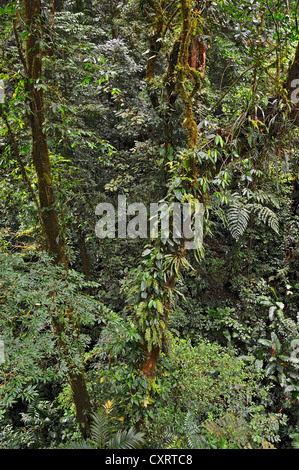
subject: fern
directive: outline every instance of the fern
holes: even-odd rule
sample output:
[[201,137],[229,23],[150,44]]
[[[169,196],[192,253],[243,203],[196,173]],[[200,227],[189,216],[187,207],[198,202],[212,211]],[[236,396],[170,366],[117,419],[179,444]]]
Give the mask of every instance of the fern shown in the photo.
[[100,410],[92,415],[93,420],[91,426],[91,437],[93,441],[98,445],[96,446],[102,449],[105,445],[109,439],[110,431],[109,429],[108,416],[104,409],[100,409]]
[[[251,214],[256,214],[259,220],[261,220],[264,224],[269,226],[274,231],[279,234],[279,222],[276,214],[268,206],[262,205],[265,203],[271,203],[278,207],[276,200],[270,195],[268,195],[260,191],[256,193],[251,193],[247,201],[243,202],[241,196],[235,192],[228,200],[229,207],[227,213],[227,226],[232,236],[237,240],[243,235],[248,226]],[[249,202],[249,200],[254,200],[253,202]]]
[[83,440],[82,438],[82,440],[74,442],[67,446],[67,448],[70,448],[76,450],[87,450],[94,449],[96,448],[93,442],[91,441]]
[[110,406],[108,410],[105,406],[92,415],[92,421],[90,431],[90,439],[77,441],[78,442],[73,442],[67,447],[74,449],[133,449],[141,446],[144,441],[143,438],[144,434],[136,431],[132,426],[128,431],[118,431],[115,435],[110,428],[109,414],[112,410],[111,406],[111,402],[109,402]]
[[210,434],[214,435],[219,441],[223,443],[227,441],[231,447],[243,448],[247,444],[249,436],[248,433],[248,428],[247,424],[243,418],[232,413],[228,413],[216,422],[208,420],[204,423],[204,426]]
[[132,427],[127,431],[119,431],[109,440],[108,445],[108,449],[134,449],[140,447],[143,441],[143,434],[138,432],[136,433],[135,429]]
[[272,204],[274,207],[279,208],[279,202],[276,196],[270,193],[265,193],[265,192],[261,190],[258,190],[254,192],[253,191],[250,197],[252,199],[258,203],[263,204]]
[[198,425],[194,422],[192,414],[188,412],[185,419],[184,425],[184,429],[185,435],[188,445],[189,449],[195,449],[202,448],[203,446],[202,437],[200,434],[200,429]]
[[271,209],[266,206],[261,206],[263,205],[256,203],[254,203],[247,207],[251,207],[253,212],[255,212],[258,216],[258,217],[262,222],[266,224],[273,230],[277,233],[279,233],[279,224],[278,219],[276,215]]
[[229,207],[227,217],[228,227],[232,235],[235,239],[239,239],[240,237],[245,231],[248,225],[250,214],[245,205],[240,201],[240,197],[237,195],[233,195],[234,197],[233,201]]

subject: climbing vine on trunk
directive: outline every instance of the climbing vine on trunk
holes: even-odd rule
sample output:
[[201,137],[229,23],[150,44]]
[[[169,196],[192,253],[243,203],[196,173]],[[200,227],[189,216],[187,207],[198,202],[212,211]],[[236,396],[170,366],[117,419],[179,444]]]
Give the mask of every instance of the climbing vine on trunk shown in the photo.
[[[165,201],[170,202],[178,202],[175,190],[184,195],[184,201],[192,204],[199,202],[189,190],[196,175],[195,155],[193,151],[196,147],[198,136],[197,125],[195,121],[193,111],[194,101],[198,96],[204,74],[205,60],[200,52],[200,48],[195,49],[194,43],[197,33],[198,18],[193,15],[193,2],[189,0],[184,0],[179,3],[174,2],[172,9],[167,16],[163,8],[164,2],[149,1],[148,5],[155,14],[154,25],[154,32],[150,38],[151,55],[147,64],[147,77],[152,105],[156,109],[159,105],[157,90],[152,88],[154,82],[155,70],[158,55],[161,50],[161,42],[167,31],[171,29],[173,20],[179,21],[179,29],[176,25],[171,51],[169,55],[167,67],[161,85],[163,89],[160,96],[166,96],[166,111],[163,117],[165,124],[165,149],[169,147],[171,128],[170,121],[176,99],[180,97],[183,107],[182,118],[187,137],[187,143],[188,165],[183,159],[179,160],[179,169],[189,168],[184,179],[178,178],[178,173],[171,170],[167,172],[167,179],[171,181]],[[143,354],[138,366],[140,372],[148,379],[149,387],[149,401],[154,387],[156,366],[162,351],[167,351],[167,329],[173,301],[175,288],[182,271],[191,267],[186,257],[185,239],[175,240],[175,233],[170,233],[169,239],[163,241],[157,240],[147,247],[143,254],[143,261],[128,284],[128,298],[135,298],[134,312],[133,317],[138,326],[141,339],[139,345]],[[198,64],[200,56],[204,62]]]

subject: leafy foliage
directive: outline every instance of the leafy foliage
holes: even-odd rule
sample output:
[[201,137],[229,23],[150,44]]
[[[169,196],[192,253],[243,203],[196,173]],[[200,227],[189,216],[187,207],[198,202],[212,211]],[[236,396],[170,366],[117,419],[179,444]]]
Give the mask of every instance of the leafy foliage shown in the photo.
[[[292,80],[298,80],[298,2],[240,1],[196,2],[192,0],[172,1],[124,0],[42,2],[38,23],[41,76],[28,81],[28,34],[22,0],[0,5],[0,79],[5,81],[5,101],[0,106],[0,335],[5,355],[0,357],[0,446],[4,448],[140,448],[283,448],[298,447],[299,400],[298,341],[298,267],[299,255],[298,110],[292,101]],[[116,207],[119,194],[125,194],[129,202],[203,203],[204,213],[204,242],[199,251],[185,250],[184,241],[171,232],[166,240],[97,239],[95,233],[95,208],[99,202],[109,202]],[[51,167],[45,183],[52,185],[55,203],[45,209],[40,192],[41,178],[33,164],[32,152],[42,142],[32,139],[32,125],[39,116],[30,107],[34,93],[43,97],[44,118],[40,135],[46,138]],[[59,236],[53,240],[64,248],[66,265],[58,266],[45,250],[47,241],[42,218],[49,213],[57,214]],[[83,377],[91,425],[82,441],[78,425],[78,401],[68,380]],[[144,432],[135,432],[137,423]]]

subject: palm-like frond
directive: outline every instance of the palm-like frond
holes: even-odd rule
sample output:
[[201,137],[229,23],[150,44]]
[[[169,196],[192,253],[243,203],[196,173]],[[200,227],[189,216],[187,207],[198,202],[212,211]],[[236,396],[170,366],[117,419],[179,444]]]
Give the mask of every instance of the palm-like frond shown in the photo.
[[143,438],[144,434],[136,431],[132,426],[128,431],[118,431],[116,434],[112,435],[109,419],[109,415],[111,408],[104,407],[92,414],[92,422],[90,428],[90,440],[81,440],[76,442],[72,442],[68,447],[74,449],[127,449],[132,449],[140,447],[144,440]]
[[66,447],[68,448],[77,450],[81,449],[84,450],[95,449],[96,447],[94,443],[89,441],[83,440],[82,438],[82,440],[74,442],[73,442]]
[[139,432],[136,432],[134,428],[132,427],[127,431],[119,431],[109,440],[108,444],[108,448],[111,449],[133,449],[138,447],[144,442],[143,438],[144,434]]
[[100,449],[103,449],[108,441],[110,436],[109,426],[107,414],[104,408],[99,410],[92,415],[92,421],[90,430],[92,439]]

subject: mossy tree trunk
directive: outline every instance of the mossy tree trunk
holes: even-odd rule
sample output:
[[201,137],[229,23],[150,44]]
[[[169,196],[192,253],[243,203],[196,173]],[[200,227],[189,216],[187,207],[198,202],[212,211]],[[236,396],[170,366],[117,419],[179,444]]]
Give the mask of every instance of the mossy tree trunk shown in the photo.
[[[173,11],[167,20],[163,6],[163,2],[157,2],[153,0],[149,0],[148,4],[154,17],[154,27],[150,39],[150,57],[147,64],[147,80],[150,85],[154,77],[158,55],[161,49],[162,39],[174,18],[177,23],[179,17],[180,29],[173,42],[169,55],[167,69],[163,79],[165,93],[161,94],[166,97],[166,111],[163,117],[165,126],[164,131],[165,147],[168,147],[172,128],[170,123],[172,108],[179,95],[183,104],[183,115],[188,144],[188,149],[192,150],[196,147],[198,136],[198,131],[193,112],[194,100],[200,88],[205,66],[205,47],[197,38],[196,47],[194,41],[196,30],[196,26],[193,16],[193,2],[189,0],[182,0],[177,7],[173,6]],[[144,358],[139,367],[141,372],[150,382],[154,380],[156,366],[160,355],[161,349],[165,348],[166,342],[165,332],[161,330],[162,348],[155,344],[149,348],[145,337],[141,345],[144,354]],[[177,281],[178,273],[171,273],[165,272],[166,280],[162,288],[164,293],[161,299],[163,304],[163,314],[159,317],[163,322],[163,328],[167,328],[171,306],[171,297]],[[179,260],[185,257],[184,240],[176,248],[174,256]],[[150,96],[153,107],[156,108],[161,104],[155,91],[150,90]],[[195,177],[196,170],[194,158],[190,157],[189,167],[191,177]],[[180,264],[179,271],[183,268],[183,263]]]
[[32,134],[32,159],[36,173],[38,182],[38,189],[44,228],[44,234],[48,251],[55,257],[55,262],[65,262],[65,256],[62,239],[60,233],[59,222],[57,212],[55,205],[55,197],[52,178],[50,159],[45,128],[44,103],[43,88],[41,87],[42,71],[42,53],[40,45],[41,37],[41,21],[40,0],[24,0],[24,7],[26,24],[28,33],[26,39],[26,71],[29,85],[30,119]]
[[[66,259],[63,241],[60,232],[59,220],[56,205],[53,183],[49,150],[45,128],[44,96],[41,84],[42,76],[42,55],[41,42],[42,36],[41,13],[41,0],[24,0],[24,10],[27,33],[26,40],[25,68],[27,77],[30,107],[30,120],[32,136],[32,159],[37,177],[39,201],[44,235],[48,252],[54,257],[54,263],[66,263]],[[69,380],[73,395],[78,423],[83,437],[87,436],[89,432],[89,421],[91,406],[84,375],[84,367],[76,368],[70,362],[68,373]],[[53,328],[59,343],[63,343],[62,339],[64,331],[63,324],[55,317],[53,321]]]

